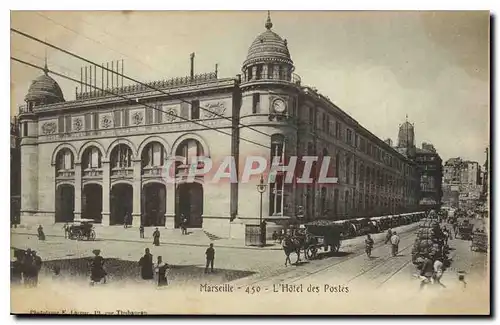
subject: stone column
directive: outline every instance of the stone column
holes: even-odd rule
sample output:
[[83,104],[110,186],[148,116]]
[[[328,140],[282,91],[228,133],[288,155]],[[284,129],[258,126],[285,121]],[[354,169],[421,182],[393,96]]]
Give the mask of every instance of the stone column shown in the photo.
[[142,191],[141,176],[141,160],[134,160],[133,163],[133,201],[132,224],[133,227],[139,227],[141,223],[141,195]]
[[176,203],[175,197],[176,193],[175,192],[175,183],[172,181],[169,182],[166,182],[166,203],[165,224],[165,228],[173,229],[175,226],[175,201]]
[[75,162],[74,169],[75,167],[74,182],[75,186],[74,187],[75,192],[74,199],[75,200],[74,207],[74,218],[77,219],[81,218],[82,210],[82,175],[81,162],[77,161],[79,162]]
[[111,191],[110,184],[110,165],[109,160],[104,160],[103,158],[102,163],[103,176],[102,181],[102,226],[110,226],[110,189]]

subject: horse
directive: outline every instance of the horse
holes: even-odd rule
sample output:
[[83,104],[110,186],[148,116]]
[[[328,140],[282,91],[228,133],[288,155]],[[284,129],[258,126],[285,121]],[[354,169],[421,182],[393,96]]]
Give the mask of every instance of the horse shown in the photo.
[[286,256],[285,263],[285,268],[289,262],[291,266],[293,264],[292,263],[290,259],[290,254],[294,252],[298,255],[297,263],[301,262],[300,261],[300,252],[303,246],[303,245],[302,241],[298,238],[296,237],[286,236],[283,240],[282,244],[283,250]]

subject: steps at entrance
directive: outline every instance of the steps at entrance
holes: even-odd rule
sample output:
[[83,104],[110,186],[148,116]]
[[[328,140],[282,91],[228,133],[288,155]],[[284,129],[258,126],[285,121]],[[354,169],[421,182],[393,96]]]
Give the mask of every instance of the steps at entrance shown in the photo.
[[213,241],[219,240],[222,239],[222,238],[215,235],[204,230],[203,231],[208,238]]

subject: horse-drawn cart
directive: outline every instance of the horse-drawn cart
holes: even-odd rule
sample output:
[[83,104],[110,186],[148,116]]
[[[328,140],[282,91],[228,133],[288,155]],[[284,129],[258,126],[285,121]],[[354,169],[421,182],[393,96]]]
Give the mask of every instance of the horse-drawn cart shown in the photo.
[[307,242],[307,246],[305,250],[306,257],[309,259],[313,259],[317,257],[317,253],[321,248],[325,252],[331,251],[332,252],[338,252],[341,244],[341,236],[342,226],[338,223],[334,221],[317,220],[306,224],[305,225],[309,239]]
[[68,230],[69,234],[69,239],[86,240],[95,240],[96,235],[93,224],[94,220],[90,219],[77,219],[79,220],[74,220],[74,224],[70,225]]

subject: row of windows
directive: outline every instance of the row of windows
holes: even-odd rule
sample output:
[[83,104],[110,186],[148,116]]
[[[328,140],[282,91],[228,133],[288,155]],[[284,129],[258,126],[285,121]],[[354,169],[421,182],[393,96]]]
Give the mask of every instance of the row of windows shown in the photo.
[[371,143],[370,141],[360,136],[352,129],[344,125],[339,121],[332,122],[329,114],[325,112],[317,112],[313,107],[309,107],[308,114],[308,119],[309,123],[313,128],[317,128],[327,134],[345,142],[351,146],[358,149],[378,161],[381,162],[390,167],[398,169],[406,175],[410,174],[410,166],[404,163],[391,153],[388,152],[376,145]]

